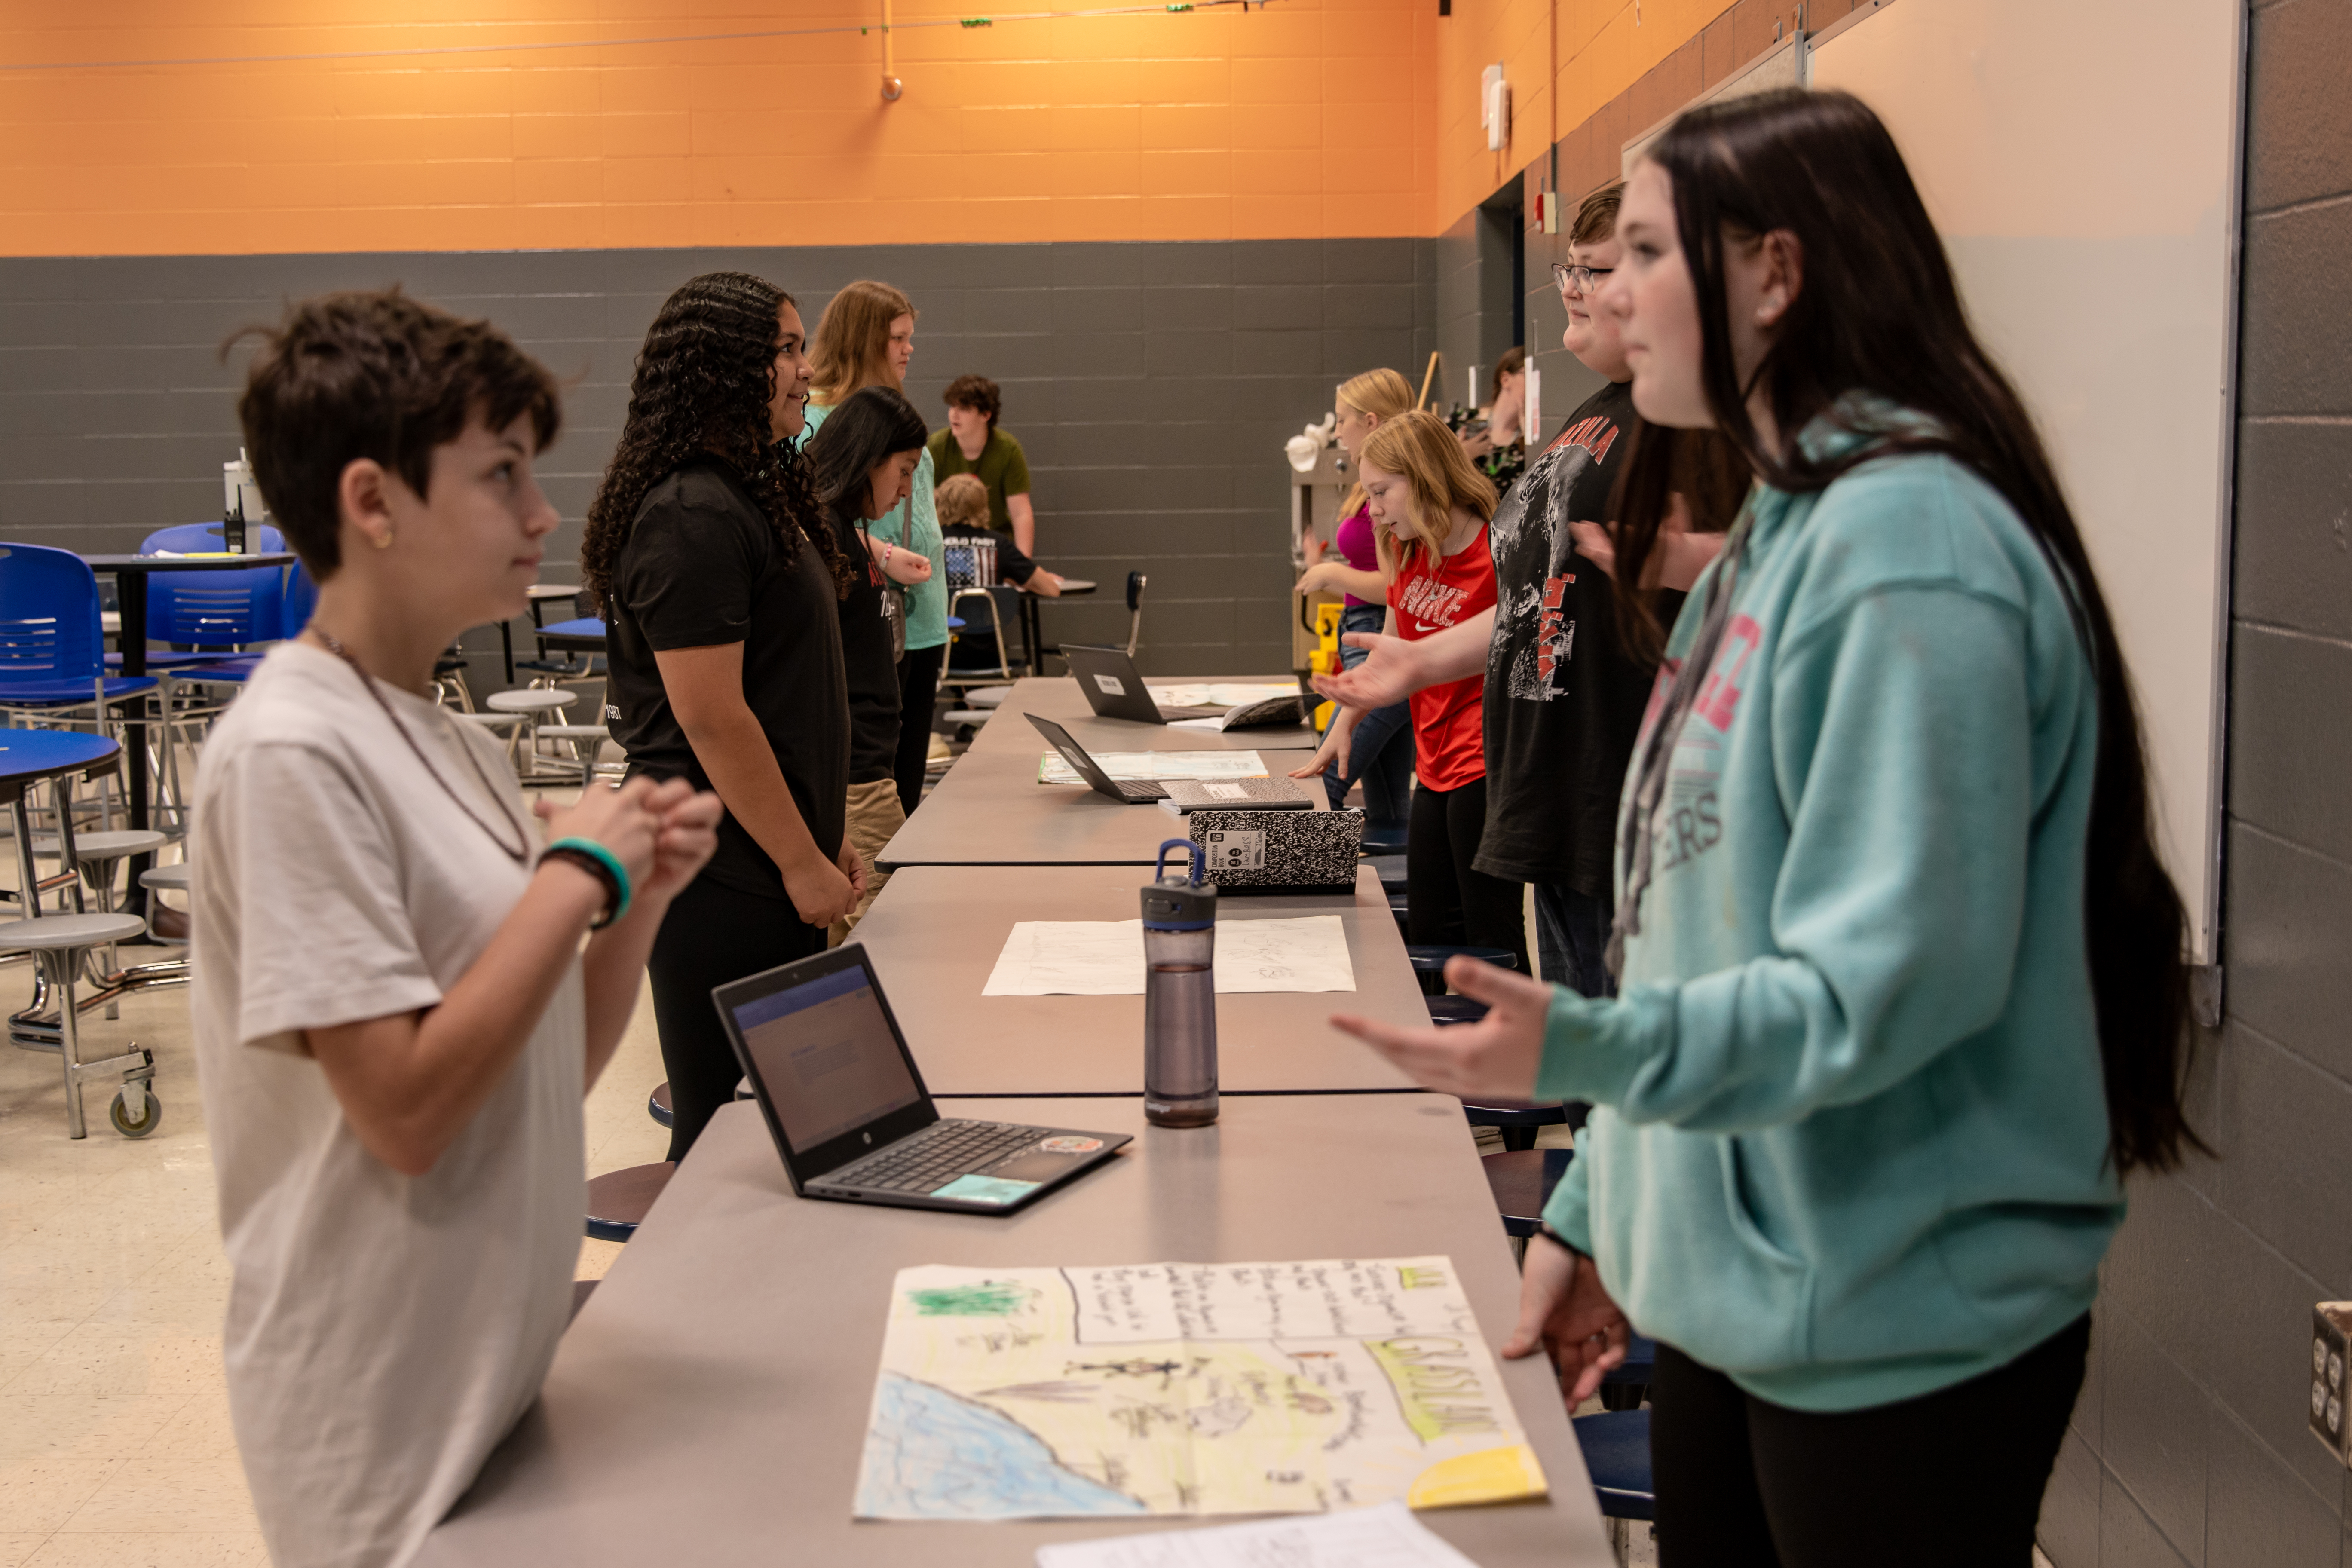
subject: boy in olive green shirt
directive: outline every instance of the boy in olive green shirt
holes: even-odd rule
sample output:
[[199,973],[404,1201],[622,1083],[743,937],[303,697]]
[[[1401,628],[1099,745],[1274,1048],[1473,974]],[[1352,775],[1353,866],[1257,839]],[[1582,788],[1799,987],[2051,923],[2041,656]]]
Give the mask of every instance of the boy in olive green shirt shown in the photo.
[[1010,535],[1024,555],[1035,554],[1034,521],[1029,497],[1031,483],[1024,452],[1016,438],[995,428],[1001,407],[1001,392],[994,382],[979,375],[963,375],[950,384],[944,395],[950,413],[950,426],[932,434],[928,444],[936,482],[959,474],[973,474],[986,486],[989,495],[989,527]]

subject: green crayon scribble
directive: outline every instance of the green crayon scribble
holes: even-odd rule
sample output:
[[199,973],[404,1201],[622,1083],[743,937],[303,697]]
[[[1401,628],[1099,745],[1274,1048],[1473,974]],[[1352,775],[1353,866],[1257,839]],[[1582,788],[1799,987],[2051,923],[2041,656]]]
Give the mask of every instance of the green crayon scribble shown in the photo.
[[908,1295],[919,1316],[1011,1316],[1026,1306],[1030,1293],[1026,1288],[1013,1282],[984,1281],[972,1285],[908,1291]]

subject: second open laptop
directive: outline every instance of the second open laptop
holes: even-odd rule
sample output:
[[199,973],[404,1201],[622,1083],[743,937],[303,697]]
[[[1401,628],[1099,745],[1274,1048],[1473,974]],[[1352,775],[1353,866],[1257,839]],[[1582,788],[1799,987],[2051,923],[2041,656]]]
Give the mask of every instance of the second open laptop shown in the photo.
[[1065,644],[1061,651],[1096,716],[1160,724],[1177,719],[1220,717],[1226,711],[1223,708],[1162,706],[1154,699],[1130,658],[1123,649]]
[[864,947],[853,943],[714,989],[713,999],[798,1196],[989,1214],[1013,1213],[1111,1158],[1129,1135],[941,1117],[925,1088]]

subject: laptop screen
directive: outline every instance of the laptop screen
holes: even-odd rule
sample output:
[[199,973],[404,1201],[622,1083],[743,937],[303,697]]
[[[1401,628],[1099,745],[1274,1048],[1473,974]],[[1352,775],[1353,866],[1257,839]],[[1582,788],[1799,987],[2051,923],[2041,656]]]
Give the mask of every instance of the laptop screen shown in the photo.
[[800,1155],[922,1099],[863,965],[853,965],[737,1005],[730,1009],[791,1148]]

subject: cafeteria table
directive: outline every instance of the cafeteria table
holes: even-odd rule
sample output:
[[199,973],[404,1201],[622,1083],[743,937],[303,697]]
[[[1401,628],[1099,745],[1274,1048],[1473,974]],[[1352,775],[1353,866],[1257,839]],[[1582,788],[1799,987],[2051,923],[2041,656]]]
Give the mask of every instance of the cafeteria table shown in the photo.
[[[1149,870],[1132,867],[922,867],[894,874],[851,938],[866,947],[928,1087],[934,1095],[1134,1095],[1142,1092],[1142,995],[982,996],[982,993],[1014,922],[1022,921],[1134,921]],[[1345,928],[1357,990],[1333,993],[1226,993],[1216,1001],[1221,1095],[1409,1090],[1412,1082],[1372,1050],[1330,1028],[1328,1016],[1344,1010],[1405,1027],[1426,1026],[1429,1016],[1376,874],[1365,867],[1352,896],[1222,896],[1220,928],[1249,920],[1338,913]]]
[[[1096,717],[1073,677],[1032,678],[1018,679],[989,721],[979,730],[966,755],[1025,750],[1033,758],[1045,748],[1040,734],[1018,715],[1030,712],[1065,726],[1083,748],[1094,752],[1262,750],[1269,748],[1314,750],[1320,739],[1310,727],[1291,725],[1225,731]],[[1295,682],[1289,674],[1217,678],[1216,683],[1268,684]],[[1207,681],[1146,679],[1150,688],[1212,683]]]
[[[884,871],[917,865],[1151,865],[1165,839],[1185,837],[1185,823],[1155,805],[1116,803],[1083,784],[1052,784],[1038,782],[1039,761],[1047,749],[1036,731],[1017,715],[1001,714],[989,725],[1019,725],[1035,739],[1031,747],[968,752],[952,765],[877,858]],[[1270,775],[1303,764],[1312,753],[1302,751],[1266,751],[1262,754]],[[1329,809],[1319,791],[1309,790],[1311,809]]]
[[[1229,1521],[1168,1517],[863,1523],[852,1520],[855,1489],[895,1273],[903,1267],[1102,1265],[1449,1255],[1490,1348],[1498,1348],[1515,1324],[1519,1280],[1476,1154],[1451,1097],[1401,1095],[1236,1098],[1213,1128],[1177,1131],[1146,1126],[1139,1099],[957,1100],[954,1115],[1134,1134],[1136,1141],[1108,1164],[1019,1213],[997,1217],[796,1199],[756,1107],[721,1109],[562,1342],[541,1394],[415,1561],[421,1568],[490,1568],[528,1562],[601,1568],[652,1563],[858,1564],[860,1568],[1032,1568],[1039,1545]],[[1602,1568],[1612,1562],[1592,1490],[1549,1367],[1541,1354],[1500,1365],[1516,1415],[1547,1475],[1549,1497],[1528,1501],[1421,1512],[1417,1518],[1486,1568]]]
[[[147,674],[147,576],[152,573],[234,570],[289,565],[298,560],[292,552],[257,552],[236,554],[162,555],[105,553],[80,555],[95,574],[111,574],[116,580],[121,627],[121,677],[139,678]],[[137,830],[150,827],[150,783],[147,771],[146,722],[135,719],[127,722],[127,800],[130,826]],[[125,911],[145,916],[148,893],[140,878],[152,864],[152,857],[143,855],[131,858]],[[171,743],[167,726],[164,743]]]

